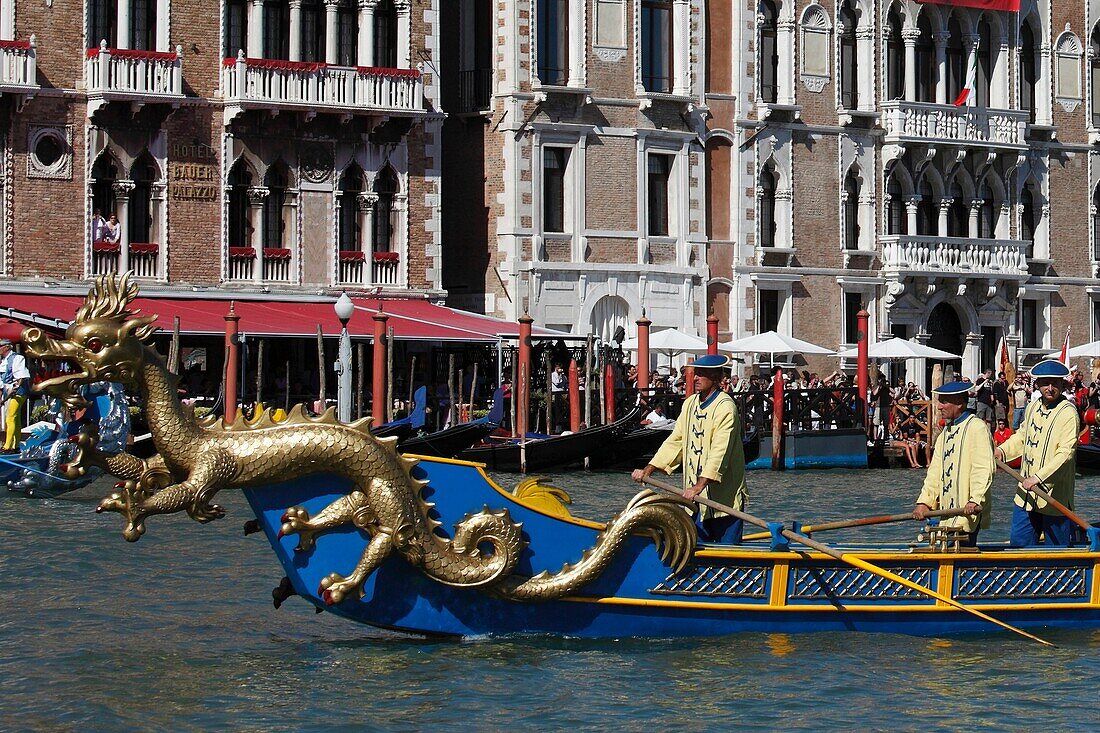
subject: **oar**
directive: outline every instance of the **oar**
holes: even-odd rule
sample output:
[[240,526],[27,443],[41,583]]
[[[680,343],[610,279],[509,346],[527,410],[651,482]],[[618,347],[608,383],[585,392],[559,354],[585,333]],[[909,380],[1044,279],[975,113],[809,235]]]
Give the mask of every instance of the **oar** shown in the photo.
[[[1051,643],[1007,623],[994,618],[974,608],[965,605],[948,596],[932,590],[850,554],[841,552],[829,546],[784,528],[780,532],[783,536],[840,561],[897,583],[1006,629],[1045,645],[1054,647]],[[725,505],[697,496],[694,501],[740,519],[747,523],[763,528],[769,528],[768,522]],[[664,482],[649,477],[645,479],[645,483],[682,497],[682,490]]]
[[[802,526],[802,532],[807,533],[846,528],[899,522],[916,519],[912,512],[874,516],[848,520],[842,520]],[[925,518],[948,518],[966,515],[965,509],[937,510],[926,512]],[[770,538],[770,532],[760,532],[746,535],[742,538],[746,541]]]
[[[1084,530],[1088,531],[1092,528],[1088,522],[1055,498],[1046,490],[1040,487],[1046,485],[1040,480],[1040,486],[1035,486],[1029,490],[1034,493],[1056,509]],[[995,459],[997,467],[1014,479],[1021,483],[1025,480],[1025,476],[1000,459]]]

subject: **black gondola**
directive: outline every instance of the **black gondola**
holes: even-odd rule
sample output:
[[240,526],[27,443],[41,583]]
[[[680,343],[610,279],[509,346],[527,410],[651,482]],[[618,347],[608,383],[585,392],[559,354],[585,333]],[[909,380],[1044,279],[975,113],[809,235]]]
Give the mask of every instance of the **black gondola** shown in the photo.
[[1096,445],[1091,443],[1079,443],[1077,447],[1076,456],[1076,469],[1078,473],[1087,474],[1100,474],[1100,445]]
[[398,448],[403,453],[427,456],[448,458],[456,456],[464,450],[485,439],[503,422],[505,403],[502,389],[498,388],[493,397],[493,407],[488,415],[478,420],[460,424],[426,435],[410,437],[399,442]]
[[[611,424],[589,428],[580,432],[540,439],[528,440],[526,444],[526,467],[528,471],[535,471],[564,468],[602,451],[619,436],[630,431],[638,424],[640,411],[635,409],[621,419]],[[458,457],[464,460],[483,463],[491,470],[510,472],[520,472],[520,443],[512,439],[491,445],[477,446],[463,451]]]
[[[671,433],[671,423],[667,429],[646,427],[630,431],[589,459],[589,466],[595,468],[611,468],[621,466],[641,467],[653,456],[663,442]],[[760,442],[758,432],[754,430],[742,438],[746,465],[760,456]]]

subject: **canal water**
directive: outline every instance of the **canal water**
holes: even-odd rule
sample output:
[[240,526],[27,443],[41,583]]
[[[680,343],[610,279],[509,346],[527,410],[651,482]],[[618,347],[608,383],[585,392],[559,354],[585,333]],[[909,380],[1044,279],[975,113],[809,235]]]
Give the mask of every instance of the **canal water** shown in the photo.
[[[1043,631],[1059,648],[1048,649],[1005,633],[938,639],[862,634],[747,634],[701,640],[637,640],[487,639],[459,642],[424,641],[345,622],[293,598],[276,612],[269,595],[282,573],[262,536],[241,536],[248,509],[239,493],[219,496],[230,516],[209,525],[198,525],[182,515],[153,518],[143,539],[134,545],[121,540],[119,517],[94,515],[93,508],[108,486],[100,484],[59,501],[0,496],[0,731],[230,730],[234,731],[509,730],[741,730],[1100,730],[1100,631]],[[768,519],[826,520],[906,510],[918,491],[923,471],[751,472],[750,509]],[[550,475],[550,482],[572,493],[574,514],[601,520],[623,506],[636,488],[624,473],[576,473]],[[835,539],[910,540],[915,530],[911,523],[832,534]],[[992,540],[1006,537],[1011,484],[998,478]],[[1100,518],[1100,479],[1086,477],[1078,482],[1079,511]],[[499,483],[510,488],[519,477],[498,474]]]

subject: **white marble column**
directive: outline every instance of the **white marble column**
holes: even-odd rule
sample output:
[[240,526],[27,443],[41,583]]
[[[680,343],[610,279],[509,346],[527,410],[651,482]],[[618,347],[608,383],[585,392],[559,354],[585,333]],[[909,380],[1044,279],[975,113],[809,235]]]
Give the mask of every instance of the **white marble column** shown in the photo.
[[905,202],[907,217],[907,231],[909,236],[913,236],[917,234],[918,230],[918,209],[921,196],[910,196]]
[[131,34],[131,9],[129,0],[119,0],[116,4],[116,47],[122,49],[129,49],[131,45],[130,32]]
[[979,238],[979,221],[981,213],[981,209],[984,202],[978,198],[970,202],[968,233],[970,238]]
[[917,88],[916,77],[916,45],[921,33],[915,28],[903,28],[902,35],[905,52],[905,100],[910,101],[916,101]]
[[263,29],[264,23],[263,0],[251,0],[249,7],[247,48],[247,56],[251,58],[262,58],[264,54],[263,45]]
[[302,60],[302,0],[289,0],[289,7],[290,11],[289,22],[289,57],[291,61],[298,62]]
[[375,208],[378,201],[378,195],[370,192],[358,194],[357,200],[360,230],[360,249],[369,255],[373,251],[374,245],[373,241]]
[[397,67],[404,69],[410,68],[411,58],[411,0],[395,0],[394,6],[397,14],[396,42],[397,46]]
[[946,104],[954,101],[947,99],[948,94],[947,90],[946,47],[949,38],[949,34],[945,32],[937,32],[933,34],[935,46],[936,64],[936,73],[935,102],[938,104]]
[[[687,96],[691,95],[690,82],[690,5],[688,0],[673,0],[672,27],[672,67],[671,71],[672,79],[672,93],[676,95]],[[581,47],[583,60],[583,37]]]
[[129,246],[130,242],[129,219],[129,209],[130,197],[135,187],[135,183],[131,180],[119,180],[112,184],[112,188],[115,195],[117,213],[121,234],[119,242],[120,246],[118,272],[123,274],[129,270]]
[[325,40],[325,64],[336,65],[339,61],[339,33],[338,12],[340,0],[324,0],[326,33]]
[[375,8],[380,0],[359,0],[358,7],[358,65],[368,67],[375,66],[374,53],[375,42],[374,35],[374,26]]
[[953,199],[949,198],[944,198],[939,201],[939,214],[937,232],[938,236],[943,237],[948,236],[948,221],[950,208],[953,203]]
[[875,109],[876,101],[874,92],[875,81],[874,41],[875,37],[874,26],[870,19],[865,19],[856,27],[856,55],[857,73],[855,82],[859,91],[857,102],[857,109],[871,111]]
[[262,256],[264,245],[264,226],[263,207],[270,190],[262,186],[249,187],[247,192],[249,201],[250,216],[252,227],[251,245],[254,251],[254,258],[252,270],[252,278],[256,281],[262,280]]

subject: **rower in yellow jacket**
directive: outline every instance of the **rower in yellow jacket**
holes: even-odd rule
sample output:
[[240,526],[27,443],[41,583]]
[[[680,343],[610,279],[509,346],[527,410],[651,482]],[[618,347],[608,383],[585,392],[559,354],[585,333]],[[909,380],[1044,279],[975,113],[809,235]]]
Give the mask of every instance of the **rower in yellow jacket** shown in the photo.
[[1028,404],[1020,429],[997,449],[1005,463],[1022,456],[1021,471],[1026,479],[1018,485],[1013,514],[1010,545],[1020,547],[1038,544],[1041,535],[1046,544],[1065,546],[1071,543],[1074,532],[1074,523],[1030,490],[1041,484],[1054,498],[1070,509],[1074,509],[1074,487],[1076,467],[1076,452],[1080,427],[1077,408],[1062,395],[1069,369],[1057,360],[1044,360],[1031,369],[1031,374],[1042,398]]

